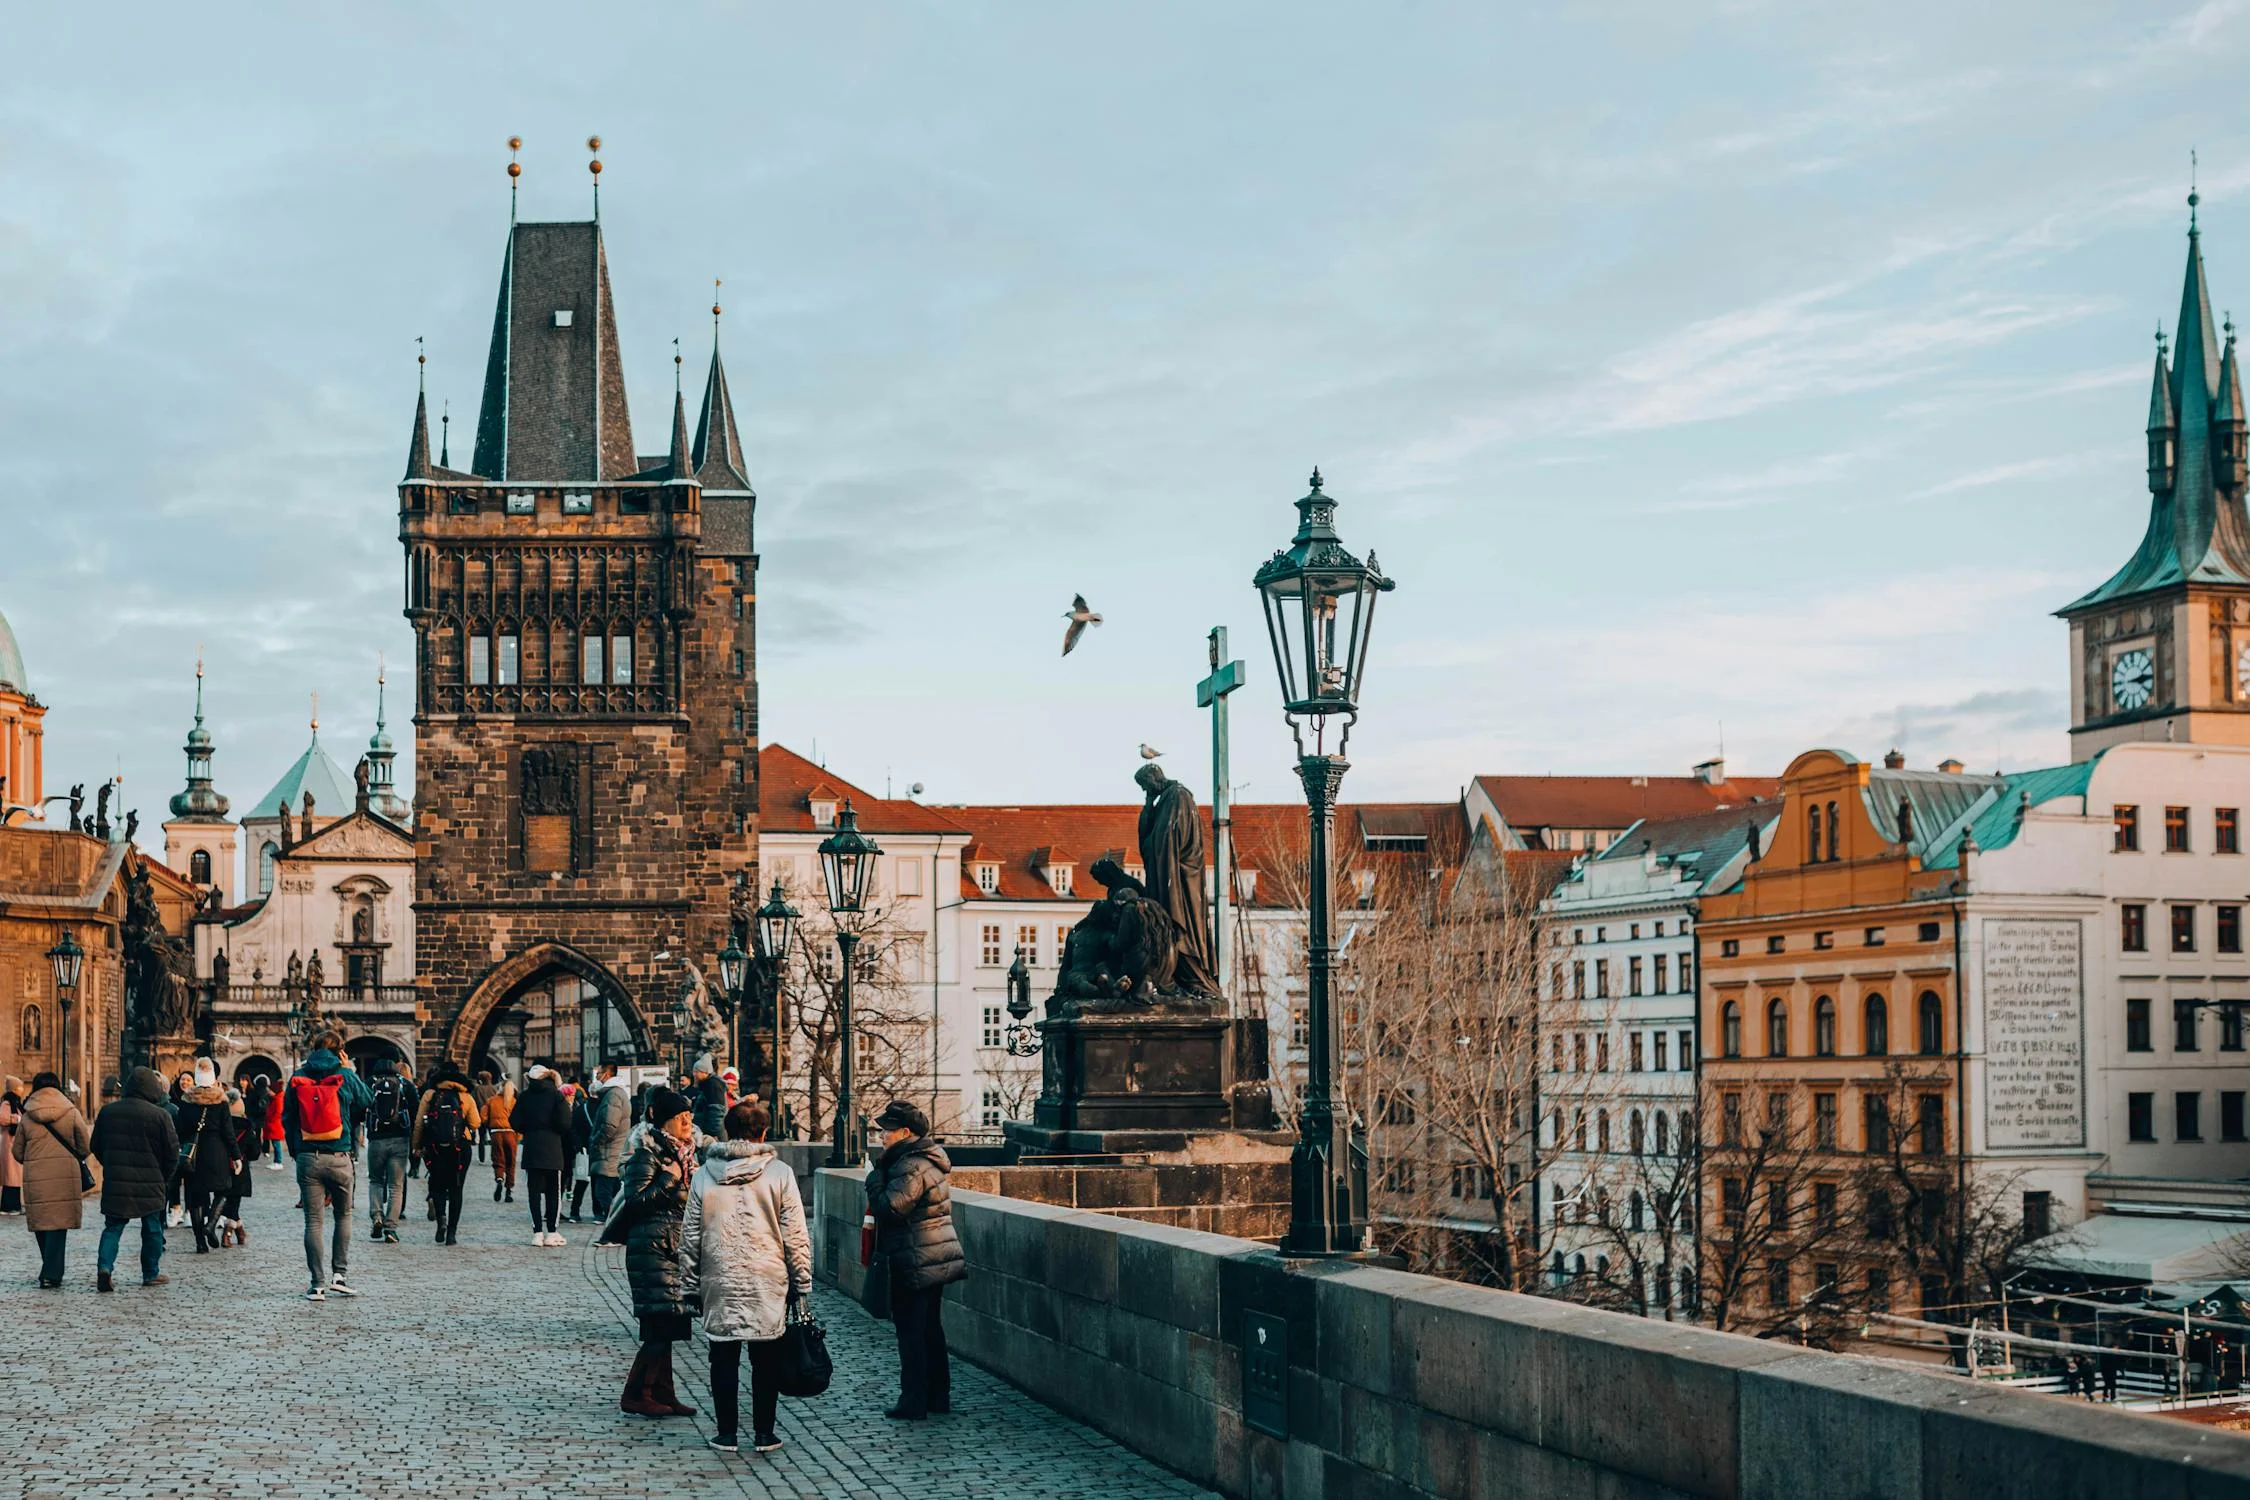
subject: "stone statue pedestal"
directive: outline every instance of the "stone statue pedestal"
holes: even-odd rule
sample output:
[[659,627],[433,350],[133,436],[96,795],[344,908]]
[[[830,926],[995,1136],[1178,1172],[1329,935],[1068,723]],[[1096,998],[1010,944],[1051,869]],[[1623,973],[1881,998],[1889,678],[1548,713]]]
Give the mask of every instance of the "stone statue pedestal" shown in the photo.
[[1007,1123],[1004,1134],[1028,1155],[1135,1155],[1204,1160],[1216,1149],[1227,1158],[1287,1145],[1287,1134],[1261,1141],[1276,1125],[1267,1079],[1265,1023],[1220,1015],[1135,1011],[1053,1018],[1042,1022],[1044,1085],[1032,1121]]
[[155,1037],[151,1043],[152,1067],[163,1076],[168,1085],[180,1073],[192,1069],[202,1043],[198,1037],[192,1033]]

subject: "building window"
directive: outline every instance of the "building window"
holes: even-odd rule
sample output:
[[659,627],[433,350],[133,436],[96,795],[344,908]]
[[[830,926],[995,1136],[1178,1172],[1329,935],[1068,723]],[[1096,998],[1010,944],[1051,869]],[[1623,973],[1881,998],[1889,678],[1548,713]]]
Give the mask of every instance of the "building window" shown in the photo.
[[208,885],[212,883],[212,862],[209,850],[197,849],[190,856],[189,878],[197,884]]
[[1821,806],[1816,802],[1808,807],[1807,825],[1808,829],[1808,863],[1815,863],[1821,860],[1823,817]]
[[2136,852],[2139,848],[2139,809],[2137,805],[2113,805],[2113,851],[2118,852]]
[[489,685],[491,681],[491,643],[489,637],[479,634],[469,638],[468,669],[470,685]]
[[1610,1117],[1605,1110],[1597,1112],[1596,1123],[1596,1148],[1599,1154],[1608,1154],[1611,1150]]
[[2127,1096],[2128,1124],[2128,1138],[2134,1142],[2153,1142],[2155,1138],[2153,1124],[2153,1092],[2130,1092]]
[[1653,957],[1652,993],[1659,995],[1668,993],[1668,955],[1658,954]]
[[2200,1142],[2202,1138],[2200,1122],[2200,1093],[2192,1091],[2183,1091],[2175,1093],[2175,1140],[2185,1143]]
[[[1068,865],[1051,866],[1049,873],[1050,884],[1057,896],[1066,897],[1073,895],[1073,867]],[[1237,878],[1243,900],[1247,900],[1252,887],[1249,882],[1254,880],[1255,871],[1239,871]]]
[[1826,858],[1828,862],[1835,862],[1840,858],[1839,849],[1840,821],[1837,802],[1832,801],[1827,804],[1827,843]]
[[1918,1050],[1924,1056],[1940,1055],[1943,1050],[1942,1002],[1934,991],[1923,991],[1917,1000]]
[[981,955],[983,967],[999,967],[1002,962],[1002,927],[996,923],[988,923],[981,926]]
[[582,683],[590,685],[600,685],[606,682],[604,656],[604,637],[597,635],[589,635],[581,637],[581,650],[580,675]]
[[1039,929],[1035,924],[1018,925],[1016,936],[1017,946],[1021,951],[1027,966],[1037,967],[1039,963]]
[[999,882],[999,870],[996,864],[980,863],[974,866],[974,875],[979,891],[986,895],[996,894]]
[[1660,1072],[1668,1070],[1668,1034],[1660,1030],[1652,1034],[1653,1057],[1652,1062],[1653,1069]]
[[2165,852],[2189,852],[2188,808],[2184,806],[2166,806],[2164,818]]
[[1879,947],[1885,945],[1886,937],[1886,930],[1881,927],[1872,927],[1864,929],[1863,942],[1866,947]]
[[1610,1068],[1610,1038],[1607,1032],[1597,1034],[1595,1040],[1596,1062],[1596,1072],[1607,1072]]
[[[1693,988],[1693,963],[1691,953],[1683,951],[1679,954],[1676,967],[1678,988],[1678,992],[1684,994],[1691,993]],[[1660,957],[1658,964],[1663,963]]]
[[1583,1001],[1586,997],[1586,963],[1581,960],[1572,963],[1571,994],[1572,999]]
[[2225,1003],[2218,1007],[2221,1034],[2220,1051],[2244,1051],[2244,1035],[2243,1006],[2238,1003]]
[[980,1114],[981,1125],[987,1129],[997,1128],[1002,1123],[1002,1095],[997,1088],[988,1087],[983,1090]]
[[1594,964],[1595,998],[1600,999],[1609,997],[1609,963],[1607,959],[1597,959]]
[[1815,1093],[1813,1102],[1814,1144],[1817,1149],[1834,1150],[1837,1144],[1837,1095],[1832,1092]]
[[2239,812],[2237,808],[2228,807],[2214,809],[2214,852],[2229,854],[2240,854],[2239,825]]
[[1834,945],[1834,935],[1832,930],[1821,930],[1814,933],[1814,949],[1823,951],[1832,949]]
[[1637,997],[1643,995],[1644,969],[1642,957],[1635,956],[1628,959],[1628,996]]
[[[1678,1053],[1677,1064],[1678,1070],[1683,1072],[1692,1071],[1694,1060],[1694,1039],[1692,1030],[1683,1029],[1678,1032]],[[1739,1056],[1739,1023],[1736,1028],[1737,1051],[1733,1055]]]
[[1776,934],[1768,937],[1766,941],[1766,950],[1768,954],[1779,954],[1784,951],[1785,939],[1783,935]]
[[2199,1050],[2198,1017],[2198,1002],[2194,1000],[2174,1000],[2174,1032],[2173,1051],[2191,1053]]
[[1814,1050],[1816,1056],[1829,1057],[1836,1055],[1836,1024],[1835,1003],[1831,997],[1824,995],[1816,998],[1814,1020]]
[[1917,942],[1934,943],[1942,940],[1942,923],[1934,921],[1918,923],[1917,934]]
[[1723,1180],[1721,1186],[1722,1214],[1725,1227],[1731,1233],[1739,1234],[1743,1228],[1744,1216],[1744,1185],[1740,1179],[1730,1177]]
[[1577,1073],[1585,1072],[1587,1057],[1586,1037],[1584,1033],[1574,1033],[1572,1037],[1572,1058],[1571,1071]]
[[2216,927],[2216,945],[2218,953],[2237,954],[2242,953],[2241,919],[2241,905],[2227,904],[2217,907]]
[[2195,923],[2196,907],[2176,905],[2170,908],[2171,950],[2175,953],[2193,953],[2196,946]]
[[1644,1038],[1643,1033],[1636,1031],[1629,1034],[1629,1047],[1628,1070],[1636,1073],[1644,1071]]
[[618,634],[611,637],[611,680],[614,685],[630,685],[634,680],[634,643],[631,634]]
[[1866,1295],[1868,1307],[1873,1311],[1888,1313],[1891,1309],[1890,1273],[1887,1267],[1875,1266],[1866,1271]]
[[[1722,957],[1739,957],[1740,948],[1739,939],[1722,939]],[[1685,977],[1683,973],[1683,986],[1685,983]]]
[[1917,1111],[1918,1149],[1922,1155],[1941,1155],[1944,1150],[1944,1101],[1942,1095],[1926,1094],[1917,1098]]
[[1880,1094],[1868,1094],[1863,1101],[1865,1148],[1871,1155],[1886,1152],[1890,1149],[1890,1117],[1887,1097]]
[[520,652],[518,636],[511,633],[498,636],[498,682],[502,685],[513,685],[520,682]]
[[982,1045],[987,1048],[1001,1047],[1004,1041],[1002,1016],[1003,1008],[997,1005],[982,1006]]
[[1769,1305],[1777,1311],[1791,1307],[1791,1268],[1788,1260],[1776,1257],[1769,1262],[1767,1278],[1767,1297]]
[[1863,1004],[1864,1053],[1868,1056],[1886,1056],[1889,1050],[1887,1001],[1881,994],[1868,995]]
[[1894,1225],[1893,1204],[1888,1191],[1879,1186],[1868,1190],[1865,1196],[1865,1237],[1872,1242],[1887,1242],[1892,1238]]
[[2052,1233],[2052,1195],[2045,1191],[2025,1191],[2022,1196],[2021,1221],[2024,1239],[2028,1241],[2042,1239]]
[[1767,1012],[1767,1055],[1773,1057],[1784,1057],[1788,1055],[1788,1016],[1785,1002],[1779,998],[1769,1000]]
[[2237,1143],[2245,1141],[2244,1092],[2239,1090],[2219,1092],[2220,1114],[2220,1134],[2223,1141]]
[[2126,1049],[2130,1052],[2149,1052],[2153,1050],[2151,1031],[2150,1000],[2143,998],[2134,998],[2127,1001],[2126,1018]]
[[275,876],[275,863],[279,849],[276,843],[269,841],[262,845],[259,854],[259,888],[261,893],[269,893],[273,888]]
[[1742,1142],[1742,1095],[1738,1092],[1730,1092],[1722,1095],[1722,1144],[1728,1146],[1739,1146]]
[[2147,947],[2146,924],[2146,905],[2127,902],[2120,907],[2120,934],[2122,950],[2128,952],[2145,952]]
[[1550,1071],[1560,1073],[1564,1065],[1564,1038],[1557,1034],[1550,1037]]

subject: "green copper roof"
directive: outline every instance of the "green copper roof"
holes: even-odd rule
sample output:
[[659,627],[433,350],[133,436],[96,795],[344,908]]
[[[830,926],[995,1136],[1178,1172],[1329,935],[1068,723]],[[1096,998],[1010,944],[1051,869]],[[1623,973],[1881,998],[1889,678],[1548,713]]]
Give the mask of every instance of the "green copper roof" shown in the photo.
[[1928,770],[1892,769],[1886,766],[1871,769],[1862,800],[1874,827],[1895,838],[1900,803],[1904,801],[1912,814],[1911,852],[1930,863],[1934,846],[1942,837],[1942,831],[1959,819],[2004,780],[1999,776]]
[[1931,846],[1922,856],[1925,869],[1957,869],[1960,839],[1965,830],[1973,835],[1977,849],[1987,852],[2010,845],[2020,830],[2022,809],[2036,807],[2060,797],[2085,795],[2100,754],[2088,760],[2067,765],[2009,774],[1931,840]]
[[28,696],[30,691],[27,673],[19,645],[4,615],[0,615],[0,688],[8,688]]
[[[2103,585],[2066,606],[2062,614],[2190,582],[2250,584],[2250,520],[2241,497],[2221,492],[2215,481],[2212,425],[2221,385],[2222,348],[2214,324],[2197,229],[2191,214],[2186,272],[2168,388],[2151,392],[2151,427],[2163,421],[2167,405],[2176,430],[2172,484],[2152,494],[2147,529],[2132,558]],[[2156,366],[2159,383],[2166,377],[2162,353]]]
[[350,812],[356,803],[352,782],[320,746],[316,730],[309,747],[246,816],[247,820],[274,818],[285,802],[293,809],[301,810],[303,795],[309,789],[315,800],[315,816],[338,817]]

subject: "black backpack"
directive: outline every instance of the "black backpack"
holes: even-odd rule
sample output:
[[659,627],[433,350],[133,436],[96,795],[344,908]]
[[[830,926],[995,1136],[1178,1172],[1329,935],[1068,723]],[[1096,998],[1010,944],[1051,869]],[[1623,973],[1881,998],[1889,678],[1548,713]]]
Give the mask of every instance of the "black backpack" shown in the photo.
[[373,1088],[374,1100],[371,1123],[374,1134],[393,1135],[405,1134],[411,1123],[407,1106],[407,1083],[394,1073],[378,1079]]
[[435,1148],[458,1148],[467,1139],[459,1093],[450,1087],[440,1086],[431,1091],[422,1121],[421,1144],[424,1151]]

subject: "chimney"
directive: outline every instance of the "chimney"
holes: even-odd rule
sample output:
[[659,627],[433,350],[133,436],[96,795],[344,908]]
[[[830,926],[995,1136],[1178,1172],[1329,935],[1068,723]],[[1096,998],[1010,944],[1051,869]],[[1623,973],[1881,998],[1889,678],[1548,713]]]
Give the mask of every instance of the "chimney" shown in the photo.
[[1937,768],[1942,773],[1950,775],[1960,775],[1964,769],[1964,763],[1957,759],[1948,758],[1939,762]]
[[1705,785],[1716,785],[1726,782],[1725,763],[1723,757],[1715,757],[1696,764],[1693,769],[1693,776]]
[[1884,767],[1889,770],[1903,770],[1906,765],[1906,758],[1900,750],[1893,748],[1884,757]]

